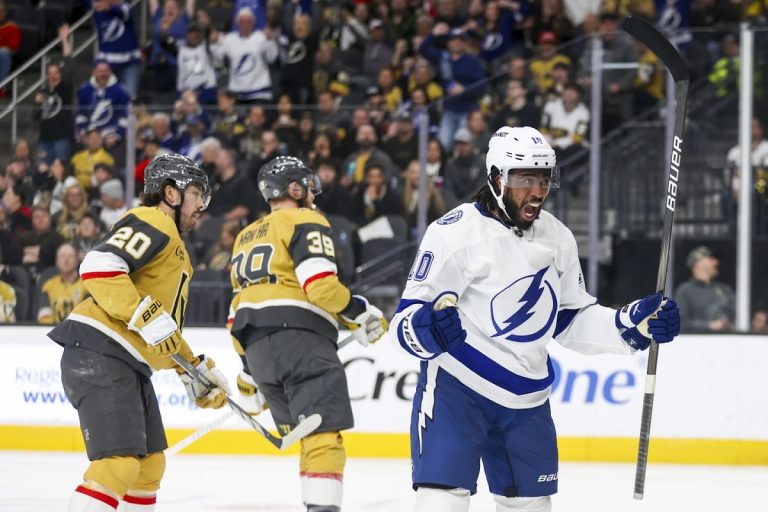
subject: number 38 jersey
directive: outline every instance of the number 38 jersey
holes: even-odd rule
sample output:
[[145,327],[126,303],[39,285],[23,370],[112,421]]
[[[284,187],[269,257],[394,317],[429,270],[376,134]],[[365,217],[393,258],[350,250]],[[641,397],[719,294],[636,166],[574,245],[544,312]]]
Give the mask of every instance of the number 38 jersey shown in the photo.
[[[155,207],[138,207],[128,211],[113,227],[100,243],[87,253],[80,267],[80,276],[85,287],[91,296],[76,306],[65,320],[49,333],[49,337],[61,345],[75,345],[117,357],[124,360],[138,370],[148,375],[154,370],[174,367],[175,363],[168,357],[157,355],[151,350],[138,333],[128,329],[127,325],[141,300],[148,295],[162,303],[165,310],[172,315],[181,330],[188,298],[192,267],[185,246],[171,217]],[[194,355],[185,343],[180,353],[189,361]]]
[[233,337],[242,343],[259,338],[280,329],[288,328],[309,330],[335,341],[338,335],[337,313],[343,310],[350,302],[350,291],[338,280],[334,246],[331,236],[331,229],[326,219],[318,212],[304,208],[287,208],[278,210],[251,224],[241,231],[236,239],[233,250],[231,277],[234,295],[228,321]]

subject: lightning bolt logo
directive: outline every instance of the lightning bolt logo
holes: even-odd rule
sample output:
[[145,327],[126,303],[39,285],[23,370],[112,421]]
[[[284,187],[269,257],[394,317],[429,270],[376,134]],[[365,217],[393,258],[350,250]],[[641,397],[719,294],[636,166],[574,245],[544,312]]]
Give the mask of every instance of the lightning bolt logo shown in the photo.
[[[494,297],[491,304],[492,323],[496,331],[492,336],[497,337],[504,336],[511,341],[534,341],[546,334],[555,318],[557,311],[557,297],[550,283],[543,278],[550,267],[545,267],[534,274],[520,278]],[[514,293],[515,287],[518,291],[522,280],[530,280],[530,283],[516,302],[520,306],[511,314],[504,320],[497,324],[494,308],[503,308],[505,292]],[[549,305],[552,309],[543,327],[532,334],[519,334],[514,332],[526,323],[537,314],[537,306],[541,308]],[[548,290],[548,297],[545,295]]]
[[438,366],[432,362],[426,362],[426,382],[424,390],[422,394],[422,399],[418,417],[419,454],[423,454],[423,433],[427,427],[427,418],[434,420],[433,415],[435,399],[436,381],[438,370]]

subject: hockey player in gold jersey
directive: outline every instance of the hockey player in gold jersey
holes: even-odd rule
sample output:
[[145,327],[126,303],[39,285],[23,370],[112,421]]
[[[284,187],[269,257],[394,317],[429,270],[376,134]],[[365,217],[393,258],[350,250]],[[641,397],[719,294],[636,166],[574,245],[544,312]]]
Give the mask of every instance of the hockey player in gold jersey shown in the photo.
[[[150,379],[152,371],[169,368],[177,369],[190,397],[201,407],[221,407],[225,403],[226,381],[210,359],[195,355],[181,336],[192,269],[180,232],[193,228],[208,202],[210,195],[207,175],[194,161],[178,155],[159,155],[146,167],[143,205],[129,210],[96,247],[87,253],[80,267],[80,275],[90,297],[76,306],[69,316],[48,334],[51,338],[64,347],[61,364],[64,389],[69,400],[77,410],[90,464],[70,501],[68,512],[113,512],[122,499],[125,512],[150,512],[154,510],[157,492],[165,466],[164,450],[167,444],[157,400]],[[178,352],[220,387],[211,390],[195,384],[168,356]]]
[[338,280],[334,246],[328,221],[314,209],[313,197],[321,191],[317,176],[300,160],[292,157],[278,157],[264,165],[259,171],[258,186],[271,208],[270,214],[244,228],[238,236],[233,249],[231,277],[234,293],[229,321],[236,348],[244,360],[244,369],[238,377],[238,389],[254,411],[260,411],[265,398],[275,422],[285,433],[304,417],[319,412],[323,419],[321,427],[301,441],[300,471],[303,501],[310,512],[337,512],[341,510],[343,472],[346,456],[340,431],[354,426],[344,369],[336,353],[339,321],[352,329],[357,340],[364,345],[375,342],[385,333],[387,325],[381,312],[362,297],[355,296]]

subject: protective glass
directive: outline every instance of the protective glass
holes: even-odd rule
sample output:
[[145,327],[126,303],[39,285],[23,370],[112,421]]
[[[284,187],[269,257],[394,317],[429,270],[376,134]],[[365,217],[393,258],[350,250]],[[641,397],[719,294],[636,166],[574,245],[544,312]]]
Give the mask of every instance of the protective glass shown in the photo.
[[507,171],[506,188],[519,189],[539,188],[547,190],[554,188],[559,188],[560,182],[560,171],[558,167],[553,168],[539,169],[525,169],[515,168]]

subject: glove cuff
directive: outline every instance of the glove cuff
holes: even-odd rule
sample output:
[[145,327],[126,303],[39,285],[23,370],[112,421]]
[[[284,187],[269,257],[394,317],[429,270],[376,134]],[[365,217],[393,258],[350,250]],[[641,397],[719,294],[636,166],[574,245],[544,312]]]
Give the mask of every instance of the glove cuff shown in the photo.
[[352,295],[346,307],[339,313],[346,321],[353,322],[360,315],[366,312],[368,305],[368,301],[364,298],[358,295]]

